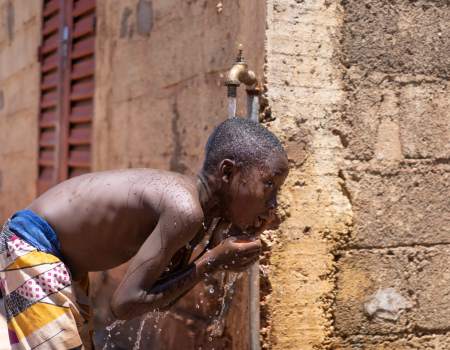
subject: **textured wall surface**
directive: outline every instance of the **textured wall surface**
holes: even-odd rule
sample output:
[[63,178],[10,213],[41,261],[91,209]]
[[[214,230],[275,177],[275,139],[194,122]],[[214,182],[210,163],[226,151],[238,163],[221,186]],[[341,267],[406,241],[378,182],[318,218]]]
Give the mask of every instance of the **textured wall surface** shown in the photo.
[[334,310],[337,341],[335,347],[350,349],[356,348],[379,349],[450,349],[450,173],[450,88],[449,84],[450,68],[450,3],[446,1],[397,1],[393,3],[377,0],[373,1],[343,1],[344,20],[342,32],[342,61],[345,68],[343,77],[346,94],[346,101],[340,118],[336,120],[336,131],[344,141],[346,162],[342,170],[354,217],[354,226],[348,245],[339,257],[336,301]]
[[448,1],[356,1],[284,1],[268,0],[267,90],[274,120],[268,125],[285,140],[293,167],[281,198],[285,219],[279,231],[268,234],[266,295],[264,299],[265,325],[263,336],[266,346],[278,349],[450,349],[450,269],[450,185],[449,181],[450,135],[449,87],[450,5]]
[[[213,126],[226,117],[226,93],[221,76],[231,66],[237,53],[238,42],[243,44],[248,62],[261,76],[264,62],[264,6],[258,6],[258,1],[226,1],[221,8],[215,5],[219,2],[201,1],[144,1],[128,0],[119,2],[99,1],[98,12],[95,129],[95,170],[112,168],[144,166],[161,168],[193,173],[200,167],[204,144]],[[241,103],[241,113],[246,105]]]
[[26,0],[0,0],[0,7],[0,218],[2,222],[15,211],[29,204],[35,195],[37,168],[37,118],[39,98],[39,64],[37,60],[37,49],[39,45],[41,24],[40,13],[40,1],[30,2]]
[[266,242],[270,249],[265,260],[267,276],[263,299],[263,347],[270,349],[323,349],[332,332],[333,316],[331,312],[335,286],[335,257],[333,253],[339,241],[344,240],[348,233],[352,220],[350,202],[342,187],[342,179],[339,172],[343,159],[343,147],[339,137],[333,133],[332,123],[344,102],[345,95],[342,84],[342,74],[337,56],[343,15],[338,1],[300,1],[270,0],[267,4],[268,9],[267,26],[266,66],[267,92],[273,120],[266,124],[284,141],[291,164],[291,171],[280,197],[281,213],[284,218],[279,231],[267,233]]

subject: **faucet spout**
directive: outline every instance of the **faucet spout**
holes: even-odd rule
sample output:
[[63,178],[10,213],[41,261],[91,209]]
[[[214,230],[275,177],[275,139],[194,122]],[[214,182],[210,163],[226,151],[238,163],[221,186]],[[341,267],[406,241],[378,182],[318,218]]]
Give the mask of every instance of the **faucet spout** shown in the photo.
[[254,86],[257,82],[256,74],[252,71],[248,69],[248,65],[245,61],[242,54],[242,49],[240,49],[236,62],[228,72],[226,82],[225,80],[225,85],[230,86],[240,86],[241,82],[247,86]]

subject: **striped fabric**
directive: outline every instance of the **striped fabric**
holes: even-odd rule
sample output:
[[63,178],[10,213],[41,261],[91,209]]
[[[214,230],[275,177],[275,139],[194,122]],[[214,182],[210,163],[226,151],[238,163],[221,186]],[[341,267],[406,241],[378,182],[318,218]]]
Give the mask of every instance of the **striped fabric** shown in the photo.
[[76,304],[70,275],[68,269],[58,257],[38,250],[20,238],[10,230],[7,222],[0,233],[0,285],[3,294],[11,349],[70,349],[78,347],[82,344],[78,330],[86,324]]

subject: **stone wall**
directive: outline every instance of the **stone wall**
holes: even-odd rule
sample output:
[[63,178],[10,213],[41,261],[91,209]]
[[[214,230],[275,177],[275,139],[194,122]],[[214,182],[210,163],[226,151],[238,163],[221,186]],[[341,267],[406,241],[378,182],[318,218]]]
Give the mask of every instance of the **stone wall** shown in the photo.
[[0,7],[0,221],[2,222],[15,211],[29,204],[35,195],[37,172],[37,118],[39,98],[39,67],[37,51],[40,41],[41,20],[40,15],[41,7],[39,1],[30,2],[26,0],[0,0]]
[[350,201],[343,189],[343,180],[340,173],[344,148],[339,137],[333,130],[332,125],[345,100],[345,93],[342,82],[342,73],[338,59],[340,34],[342,23],[342,10],[338,1],[321,0],[302,1],[268,0],[266,66],[267,94],[273,120],[266,124],[284,141],[292,168],[280,196],[281,213],[283,220],[279,230],[265,235],[268,248],[265,264],[267,278],[263,298],[263,349],[323,349],[332,332],[333,315],[331,309],[334,297],[335,281],[335,250],[338,243],[347,237],[352,220]]
[[359,348],[376,349],[450,348],[450,161],[450,55],[450,29],[447,24],[450,20],[450,3],[446,1],[399,1],[392,3],[377,0],[373,1],[343,1],[344,14],[342,49],[342,61],[345,68],[343,78],[346,89],[346,102],[336,128],[346,144],[343,176],[352,206],[354,221],[353,232],[346,248],[341,252],[337,263],[338,273],[335,312],[337,347],[348,349]]
[[263,336],[266,347],[277,349],[414,349],[419,348],[450,349],[449,324],[450,207],[449,158],[450,136],[449,87],[450,5],[448,1],[345,1],[272,0],[268,2],[267,86],[273,119],[269,126],[284,139],[292,164],[292,171],[281,197],[284,220],[279,231],[267,234],[267,243],[271,248],[267,253],[268,287],[263,301],[267,315]]

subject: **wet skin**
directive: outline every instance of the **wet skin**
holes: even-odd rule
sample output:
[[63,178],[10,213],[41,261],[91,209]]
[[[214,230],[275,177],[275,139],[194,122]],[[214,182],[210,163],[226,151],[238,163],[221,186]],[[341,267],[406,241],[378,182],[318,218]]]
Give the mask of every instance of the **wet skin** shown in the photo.
[[[223,160],[215,173],[194,178],[175,173],[148,169],[137,169],[92,173],[68,180],[54,187],[32,202],[29,208],[44,218],[55,230],[61,245],[61,252],[74,280],[82,278],[90,271],[106,270],[117,266],[131,259],[128,269],[112,300],[112,311],[119,319],[129,319],[155,309],[166,309],[203,278],[205,274],[226,268],[237,271],[245,269],[258,259],[261,244],[257,235],[273,218],[276,207],[276,196],[288,173],[288,164],[285,155],[275,154],[259,167],[242,168],[230,160]],[[220,217],[233,224],[233,234],[240,237],[215,238],[216,245],[199,257],[188,266],[163,280],[159,279],[169,265],[173,256],[190,242],[215,217]]]

